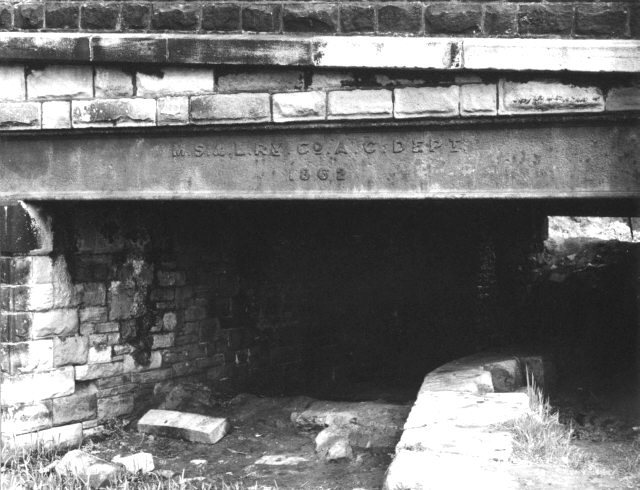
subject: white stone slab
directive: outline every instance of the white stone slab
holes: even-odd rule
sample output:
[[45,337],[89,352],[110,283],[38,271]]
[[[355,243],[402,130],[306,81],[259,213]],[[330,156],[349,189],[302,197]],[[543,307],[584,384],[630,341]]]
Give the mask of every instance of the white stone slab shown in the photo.
[[182,438],[194,442],[198,442],[208,444],[214,444],[223,438],[231,427],[227,419],[211,417],[197,414],[168,410],[163,410],[151,409],[138,421],[138,429],[140,432],[165,436]]

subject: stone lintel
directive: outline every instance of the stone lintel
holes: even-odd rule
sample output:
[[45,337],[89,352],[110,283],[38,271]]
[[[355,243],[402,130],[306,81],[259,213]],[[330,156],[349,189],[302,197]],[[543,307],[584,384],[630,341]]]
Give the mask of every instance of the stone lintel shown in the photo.
[[522,71],[528,70],[598,72],[640,72],[640,40],[447,38],[375,36],[299,36],[251,34],[232,35],[184,34],[113,34],[107,33],[1,32],[0,37],[0,61],[29,60],[48,62],[152,63],[165,64],[224,64],[368,68],[429,69],[455,70],[464,69],[484,70],[488,69]]

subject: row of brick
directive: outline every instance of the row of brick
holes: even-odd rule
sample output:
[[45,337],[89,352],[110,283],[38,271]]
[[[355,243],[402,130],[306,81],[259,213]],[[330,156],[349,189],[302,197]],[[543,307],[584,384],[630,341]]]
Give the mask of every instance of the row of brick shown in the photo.
[[480,116],[640,110],[640,86],[611,88],[606,94],[598,87],[582,87],[558,82],[538,81],[523,83],[502,80],[499,84],[475,84],[434,87],[409,87],[397,89],[318,91],[279,93],[244,93],[162,97],[157,99],[137,98],[10,102],[0,103],[0,128],[12,130],[29,129],[57,129],[93,127],[250,123],[363,119],[404,119],[437,117]]
[[631,2],[597,3],[450,3],[446,2],[370,3],[192,3],[188,4],[125,2],[87,3],[63,2],[0,4],[0,30],[37,30],[152,31],[250,32],[291,33],[403,33],[437,35],[535,36],[622,37],[640,37],[640,6]]

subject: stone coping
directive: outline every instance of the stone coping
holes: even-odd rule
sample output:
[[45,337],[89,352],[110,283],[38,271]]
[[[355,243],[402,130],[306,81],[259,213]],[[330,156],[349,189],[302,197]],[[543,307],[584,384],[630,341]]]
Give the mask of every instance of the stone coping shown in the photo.
[[302,66],[397,69],[484,70],[610,72],[640,72],[640,40],[547,39],[449,38],[375,36],[293,36],[253,34],[229,35],[180,34],[143,34],[20,32],[0,32],[0,61],[28,60],[54,62],[137,63],[164,64],[208,64]]

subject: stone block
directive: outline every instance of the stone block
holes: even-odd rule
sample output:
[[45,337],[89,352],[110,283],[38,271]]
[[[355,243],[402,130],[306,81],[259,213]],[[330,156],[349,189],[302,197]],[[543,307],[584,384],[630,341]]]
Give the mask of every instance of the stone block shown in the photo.
[[21,312],[19,313],[7,312],[0,309],[0,342],[16,342],[29,340],[31,335],[31,327],[34,314]]
[[165,333],[163,334],[155,334],[151,337],[153,338],[152,349],[164,349],[168,348],[173,347],[174,341],[174,333]]
[[53,339],[47,339],[45,340],[40,340],[9,344],[4,345],[8,349],[9,359],[9,373],[13,374],[39,372],[51,370],[54,366],[53,357]]
[[173,377],[173,370],[170,368],[166,368],[164,369],[160,369],[132,374],[132,381],[135,387],[141,384],[156,383],[167,380]]
[[488,4],[485,8],[484,29],[485,35],[496,36],[513,36],[517,31],[516,15],[518,10],[518,5],[498,3],[500,4]]
[[175,96],[177,97],[165,97],[157,99],[157,121],[158,125],[181,125],[188,124],[189,120],[189,98],[185,96],[183,97]]
[[212,31],[236,31],[240,30],[240,6],[235,4],[215,4],[211,5],[205,5],[203,8],[201,29],[205,30]]
[[99,323],[107,321],[107,306],[91,306],[89,307],[81,308],[79,312],[80,323]]
[[156,274],[157,281],[159,286],[163,287],[176,286],[181,286],[185,285],[186,281],[186,273],[179,271],[166,271],[158,270]]
[[134,406],[134,396],[130,392],[109,397],[99,398],[97,402],[98,422],[113,418],[128,415],[133,412]]
[[32,102],[5,102],[0,104],[0,129],[7,130],[38,129],[41,127],[40,103]]
[[456,34],[473,35],[481,32],[482,14],[482,10],[481,5],[475,4],[439,3],[426,5],[425,14],[425,31],[429,34]]
[[89,335],[89,343],[91,347],[95,347],[110,346],[116,345],[120,343],[121,339],[120,335],[118,331],[116,331],[109,333],[95,334]]
[[124,357],[123,366],[123,372],[128,373],[146,371],[160,368],[162,364],[162,353],[159,351],[152,351],[149,356],[148,363],[144,364],[139,364],[136,360],[134,356],[126,354]]
[[131,30],[143,30],[149,28],[151,19],[151,5],[140,3],[131,3],[127,2],[122,4],[121,19],[121,28],[126,31]]
[[72,475],[76,481],[82,481],[87,489],[107,488],[113,488],[115,482],[124,472],[124,468],[119,465],[113,464],[94,455],[76,449],[68,452],[59,460],[52,464],[54,470],[60,476]]
[[497,115],[497,86],[494,84],[465,84],[460,87],[460,114],[464,116],[472,116]]
[[124,372],[124,363],[120,361],[118,362],[92,364],[88,364],[75,367],[75,379],[79,381],[93,380],[103,378],[122,375]]
[[394,94],[395,98],[394,113],[395,118],[438,117],[446,117],[457,116],[459,112],[459,86],[450,86],[448,87],[428,87],[395,89]]
[[292,92],[292,93],[273,94],[273,118],[274,122],[300,121],[303,120],[322,120],[326,118],[326,101],[327,95],[323,92]]
[[351,91],[333,91],[328,93],[328,119],[364,119],[391,118],[393,111],[392,92],[388,90],[355,90]]
[[356,78],[353,73],[322,70],[318,70],[313,72],[311,82],[308,88],[312,90],[338,89],[350,86],[356,86],[357,82]]
[[521,35],[567,35],[571,33],[573,22],[573,6],[560,4],[533,4],[529,5],[521,5],[518,14],[518,29]]
[[119,281],[111,282],[108,294],[109,314],[109,320],[120,320],[130,318],[135,311],[134,295],[134,291],[125,284]]
[[99,345],[97,346],[93,346],[89,348],[87,361],[89,364],[102,363],[107,363],[111,362],[112,358],[112,347],[107,345]]
[[5,64],[0,67],[0,85],[2,88],[0,95],[0,101],[22,101],[26,99],[25,88],[25,73],[24,66],[16,64]]
[[113,3],[93,3],[82,6],[81,25],[81,29],[92,30],[98,30],[103,31],[116,30],[119,12],[119,6],[117,2]]
[[154,6],[151,22],[152,29],[157,30],[169,30],[190,31],[198,28],[200,16],[200,7],[196,5],[180,4],[182,5],[162,4]]
[[375,10],[373,5],[342,5],[340,9],[340,20],[341,32],[345,33],[366,32],[373,32],[375,28]]
[[73,309],[59,309],[45,312],[35,312],[32,317],[31,334],[33,339],[45,338],[47,337],[58,336],[62,337],[66,336],[75,335],[78,331],[79,323],[77,310]]
[[45,11],[46,25],[47,29],[66,30],[77,30],[79,23],[79,6],[77,5],[66,3],[47,3],[45,7]]
[[74,367],[65,367],[45,372],[29,373],[12,376],[5,376],[2,381],[2,403],[7,405],[21,403],[29,403],[72,394],[74,390]]
[[97,283],[86,283],[82,284],[81,294],[79,296],[80,303],[84,306],[102,306],[106,304],[106,288],[104,284],[95,282]]
[[7,4],[0,4],[0,29],[6,30],[10,30],[13,26],[13,10],[11,6]]
[[222,123],[263,122],[267,122],[271,120],[271,111],[269,94],[263,93],[239,93],[237,94],[223,94],[204,96],[192,96],[191,101],[190,115],[192,122],[197,123],[205,124],[213,122]]
[[162,323],[163,327],[163,329],[168,331],[172,331],[176,328],[177,324],[177,317],[175,312],[168,312],[163,315]]
[[94,333],[98,334],[111,333],[119,333],[120,326],[118,322],[106,322],[104,323],[96,324]]
[[136,84],[137,96],[150,98],[171,95],[186,95],[212,93],[214,88],[214,83],[213,70],[209,68],[165,67],[159,71],[151,73],[136,72]]
[[131,73],[126,73],[120,69],[112,67],[96,67],[94,81],[95,97],[100,98],[125,98],[133,96],[133,78]]
[[113,457],[112,462],[123,465],[129,472],[134,473],[140,472],[145,473],[152,472],[155,468],[152,454],[144,452],[139,452],[131,455],[123,456],[117,455]]
[[640,84],[635,86],[625,87],[614,87],[609,90],[607,94],[605,108],[608,111],[621,111],[640,110]]
[[281,6],[276,4],[250,4],[243,7],[241,16],[242,18],[242,30],[256,32],[278,32],[280,29],[280,18]]
[[97,416],[97,386],[93,383],[87,384],[79,384],[73,394],[68,396],[56,398],[52,399],[53,421],[53,425],[61,425],[73,422],[80,422],[95,419]]
[[378,31],[381,33],[419,33],[421,30],[422,4],[418,3],[404,3],[402,4],[384,4],[378,7]]
[[53,362],[55,367],[70,365],[77,365],[87,363],[89,344],[89,339],[85,336],[71,336],[66,338],[55,337],[53,340]]
[[53,282],[53,260],[47,256],[33,256],[31,259],[31,271],[30,282],[34,284],[45,284]]
[[193,442],[197,442],[207,444],[214,444],[223,438],[230,429],[230,425],[227,419],[210,417],[208,416],[169,410],[157,410],[153,409],[148,411],[137,423],[138,431],[145,433],[164,436],[181,438]]
[[190,322],[201,320],[206,318],[207,314],[206,309],[200,306],[189,306],[185,311],[185,315],[184,317],[185,321]]
[[52,98],[88,98],[93,96],[93,67],[85,65],[50,65],[40,69],[31,69],[27,74],[27,94],[29,99]]
[[330,4],[285,4],[283,12],[283,31],[288,32],[336,33],[338,29],[338,7]]
[[46,400],[32,404],[19,404],[4,406],[0,407],[2,432],[3,436],[11,436],[46,429],[52,426],[52,400]]
[[219,92],[265,92],[297,90],[302,90],[304,86],[304,76],[302,70],[290,69],[262,69],[258,70],[234,69],[231,71],[223,72],[218,74],[217,83],[217,88]]
[[83,432],[82,423],[77,423],[28,433],[17,436],[6,436],[2,434],[4,444],[8,447],[18,449],[23,449],[29,451],[39,448],[51,449],[54,448],[67,448],[78,447],[82,441]]
[[151,99],[134,98],[136,99],[112,99],[78,100],[72,101],[72,123],[74,127],[110,127],[117,126],[121,127],[150,126],[155,125],[156,107],[156,101]]
[[46,101],[42,103],[42,129],[67,129],[71,127],[71,101]]
[[41,29],[44,25],[44,8],[43,4],[31,3],[33,4],[25,4],[17,5],[14,9],[14,26],[16,29],[27,30],[32,30]]
[[599,112],[604,110],[604,99],[601,89],[594,87],[582,87],[550,81],[549,82],[535,81],[523,83],[507,81],[503,79],[499,85],[499,114],[505,114],[538,113],[542,112],[549,113],[580,112]]
[[624,4],[581,4],[576,6],[575,23],[575,34],[596,37],[614,37],[616,38],[625,37],[627,29],[628,17],[628,7]]

